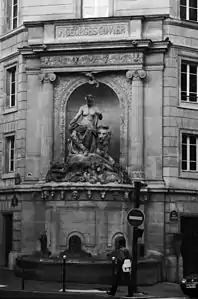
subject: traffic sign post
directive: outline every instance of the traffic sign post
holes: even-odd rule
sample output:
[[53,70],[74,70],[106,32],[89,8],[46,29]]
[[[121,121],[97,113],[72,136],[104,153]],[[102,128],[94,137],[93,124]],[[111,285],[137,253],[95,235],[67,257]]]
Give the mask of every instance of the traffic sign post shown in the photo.
[[131,277],[130,286],[129,288],[130,292],[129,296],[133,296],[134,295],[132,294],[137,292],[137,259],[138,257],[137,246],[139,234],[138,227],[139,226],[143,223],[145,218],[144,214],[140,209],[139,211],[140,201],[140,188],[147,185],[145,184],[140,181],[136,181],[135,184],[135,208],[130,211],[129,212],[127,217],[128,221],[133,227],[133,233],[132,252],[132,258]]
[[130,210],[128,214],[127,219],[130,225],[137,227],[141,225],[143,222],[145,217],[143,212],[139,209],[135,208],[135,209]]

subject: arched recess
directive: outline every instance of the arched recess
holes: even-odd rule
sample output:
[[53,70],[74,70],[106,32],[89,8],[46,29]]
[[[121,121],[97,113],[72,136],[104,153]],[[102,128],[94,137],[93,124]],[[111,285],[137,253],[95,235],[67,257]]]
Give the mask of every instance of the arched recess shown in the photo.
[[84,248],[85,244],[85,239],[83,234],[77,231],[72,231],[74,232],[69,233],[66,240],[66,248],[68,251],[69,247],[71,238],[76,237],[78,237],[81,241],[81,248]]
[[114,234],[111,239],[111,245],[114,249],[115,248],[117,243],[119,240],[119,239],[124,238],[126,242],[127,244],[127,242],[126,238],[122,232],[118,232]]
[[[112,133],[110,146],[109,149],[109,153],[118,163],[120,156],[120,107],[118,98],[114,91],[105,84],[104,83],[100,83],[98,88],[88,83],[85,83],[78,87],[71,95],[67,103],[66,110],[66,128],[68,128],[69,124],[72,119],[76,114],[81,106],[85,105],[85,97],[87,94],[91,94],[94,96],[96,105],[103,114],[103,119],[98,123],[109,127]],[[67,142],[67,137],[69,138],[69,135],[67,136],[67,130],[66,132],[66,144]]]
[[[120,139],[119,141],[120,145],[120,162],[124,167],[127,166],[127,135],[128,113],[128,100],[130,96],[130,89],[127,85],[127,81],[125,76],[120,76],[111,75],[107,76],[99,77],[98,82],[108,86],[114,93],[117,97],[119,101],[120,111],[119,119],[120,127]],[[62,89],[60,94],[60,91],[58,96],[59,114],[59,119],[58,123],[60,124],[60,160],[64,161],[65,157],[66,149],[66,128],[67,122],[66,117],[66,113],[65,113],[68,101],[73,93],[81,86],[87,83],[87,79],[82,76],[71,77],[67,84],[62,83]]]

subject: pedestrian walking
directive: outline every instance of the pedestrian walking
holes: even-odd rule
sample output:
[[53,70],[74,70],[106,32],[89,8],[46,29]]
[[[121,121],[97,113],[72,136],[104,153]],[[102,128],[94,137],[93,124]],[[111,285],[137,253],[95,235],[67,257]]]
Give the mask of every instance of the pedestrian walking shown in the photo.
[[126,242],[124,238],[120,238],[118,242],[118,247],[119,248],[115,249],[114,254],[116,263],[115,268],[115,273],[112,285],[110,289],[110,290],[107,291],[107,294],[110,295],[114,296],[116,293],[118,286],[121,282],[122,278],[124,278],[128,286],[128,295],[132,294],[131,293],[131,285],[130,281],[131,273],[131,256],[128,249],[126,247]]

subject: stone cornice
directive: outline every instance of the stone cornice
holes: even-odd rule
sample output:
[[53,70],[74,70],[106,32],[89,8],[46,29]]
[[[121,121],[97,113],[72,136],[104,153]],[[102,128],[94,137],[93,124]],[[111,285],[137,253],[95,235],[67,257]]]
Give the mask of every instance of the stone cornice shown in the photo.
[[198,22],[194,21],[184,20],[176,19],[168,18],[164,21],[164,25],[170,25],[186,28],[197,30],[198,30]]
[[14,52],[6,56],[0,58],[0,63],[4,62],[17,58],[19,56],[19,52],[17,51],[18,52]]
[[22,25],[18,27],[17,28],[10,31],[0,36],[0,40],[1,42],[14,36],[21,33],[22,32],[23,32],[27,30],[24,25]]
[[104,18],[86,18],[66,19],[52,20],[32,21],[27,21],[23,23],[25,27],[29,28],[30,27],[37,27],[45,25],[54,24],[74,24],[94,22],[99,22],[97,23],[103,22],[103,23],[111,21],[112,22],[122,21],[139,20],[146,20],[150,21],[157,20],[166,20],[164,19],[169,18],[169,14],[162,14],[164,15],[159,14],[153,15],[138,15],[132,16],[119,16]]
[[90,52],[96,50],[100,50],[100,52],[106,50],[115,50],[119,51],[123,50],[133,52],[166,52],[169,48],[171,44],[169,40],[160,41],[156,41],[152,42],[151,40],[146,40],[140,39],[142,40],[131,40],[133,41],[126,40],[118,42],[118,41],[97,42],[87,43],[83,43],[61,44],[47,44],[49,45],[42,44],[20,47],[18,49],[20,53],[25,56],[42,56],[43,54],[50,53],[54,54],[58,52],[60,56],[64,52],[70,53],[68,52],[78,51],[79,55],[85,51]]
[[[14,192],[17,194],[24,193],[28,193],[45,191],[55,191],[59,192],[62,190],[77,190],[81,191],[86,190],[94,190],[110,192],[119,190],[123,192],[129,192],[134,190],[134,185],[117,185],[113,184],[101,185],[94,185],[87,183],[88,184],[68,183],[44,183],[46,182],[40,183],[36,182],[34,183],[29,182],[13,187],[1,188],[0,194],[13,194]],[[191,189],[173,188],[169,188],[160,184],[158,188],[157,184],[155,187],[148,182],[148,186],[140,191],[142,194],[153,193],[159,193],[169,195],[176,194],[174,195],[182,194],[195,196],[198,197],[198,189]]]
[[99,42],[101,41],[95,42],[86,42],[88,43],[82,42],[78,42],[69,44],[61,43],[58,44],[54,43],[46,45],[47,44],[34,44],[27,46],[18,48],[19,52],[23,55],[34,55],[47,52],[47,53],[51,52],[56,53],[54,52],[59,52],[59,54],[61,54],[60,52],[66,52],[79,51],[79,53],[86,51],[100,50],[100,51],[105,49],[109,50],[114,49],[120,50],[124,49],[128,50],[128,48],[131,52],[138,51],[140,52],[148,50],[151,46],[153,41],[149,40],[136,40],[128,41],[130,40],[125,40],[123,41],[113,41]]

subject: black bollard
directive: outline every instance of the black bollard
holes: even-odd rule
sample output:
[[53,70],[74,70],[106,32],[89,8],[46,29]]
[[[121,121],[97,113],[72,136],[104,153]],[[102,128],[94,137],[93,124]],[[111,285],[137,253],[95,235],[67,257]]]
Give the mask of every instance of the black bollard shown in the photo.
[[21,289],[24,290],[25,280],[24,265],[22,255],[21,258],[21,264],[22,270],[21,285]]
[[65,285],[66,271],[66,255],[63,255],[63,270],[62,275],[63,273],[62,278],[62,291],[65,292]]
[[115,274],[116,266],[116,259],[113,255],[112,260],[112,286],[115,282],[115,278],[116,272]]
[[115,273],[115,269],[116,259],[113,255],[112,260],[112,277],[114,280]]

